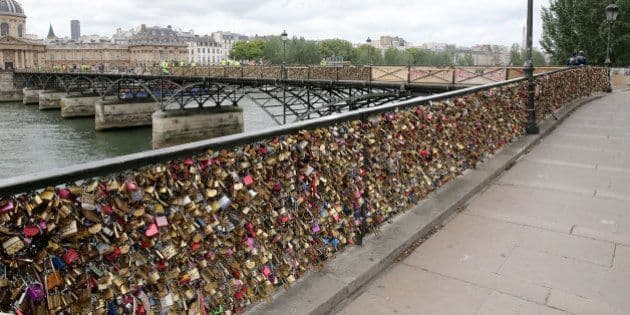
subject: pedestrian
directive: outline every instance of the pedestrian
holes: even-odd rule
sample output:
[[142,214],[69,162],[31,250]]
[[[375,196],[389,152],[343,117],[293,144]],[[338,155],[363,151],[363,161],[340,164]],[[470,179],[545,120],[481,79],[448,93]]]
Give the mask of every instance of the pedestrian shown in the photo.
[[587,66],[588,64],[587,58],[586,57],[584,51],[579,51],[578,55],[576,59],[577,65],[580,66]]
[[577,64],[577,53],[573,53],[571,57],[567,60],[567,64],[566,65],[571,67],[572,66],[576,66]]

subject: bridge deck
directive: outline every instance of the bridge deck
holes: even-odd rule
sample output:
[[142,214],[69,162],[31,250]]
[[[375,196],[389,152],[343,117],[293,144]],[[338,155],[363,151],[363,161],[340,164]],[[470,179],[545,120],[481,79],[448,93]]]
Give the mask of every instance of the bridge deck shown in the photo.
[[375,280],[353,301],[349,302],[340,314],[364,314],[366,309],[379,314],[626,314],[630,306],[630,207],[630,108],[627,103],[630,91],[619,91],[579,109],[528,155],[472,201],[468,207],[408,257]]

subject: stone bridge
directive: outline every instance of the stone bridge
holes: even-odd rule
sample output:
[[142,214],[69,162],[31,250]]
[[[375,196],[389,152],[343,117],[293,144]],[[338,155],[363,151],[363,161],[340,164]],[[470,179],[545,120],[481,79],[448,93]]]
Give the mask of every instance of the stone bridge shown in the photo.
[[[223,137],[21,177],[0,180],[0,263],[2,267],[0,311],[19,310],[28,314],[37,308],[47,312],[131,312],[141,307],[146,311],[172,313],[198,312],[327,313],[394,261],[396,257],[459,207],[516,158],[512,143],[533,143],[539,139],[526,136],[528,82],[521,78],[434,95],[416,97],[375,107],[367,107],[263,131]],[[537,75],[535,116],[545,130],[579,102],[608,89],[608,69],[587,67],[561,70]],[[270,304],[266,303],[282,289],[289,289]],[[425,203],[427,212],[416,210]],[[21,299],[22,292],[29,292],[27,299]],[[524,287],[506,284],[507,289]]]

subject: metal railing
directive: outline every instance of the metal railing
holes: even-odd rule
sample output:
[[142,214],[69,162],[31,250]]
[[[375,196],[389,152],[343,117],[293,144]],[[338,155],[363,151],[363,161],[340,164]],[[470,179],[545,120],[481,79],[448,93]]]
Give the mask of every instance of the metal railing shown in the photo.
[[[522,68],[516,67],[489,67],[475,66],[465,67],[461,66],[449,67],[419,66],[350,66],[336,67],[314,66],[211,66],[209,67],[184,67],[172,68],[166,76],[157,68],[141,74],[74,71],[48,70],[44,71],[32,70],[17,70],[18,73],[45,73],[102,75],[126,77],[204,77],[240,79],[246,79],[308,81],[332,81],[336,82],[349,81],[383,82],[431,85],[469,86],[480,85],[508,80],[524,76]],[[542,73],[562,69],[562,67],[541,67],[536,69],[536,73]]]
[[[378,107],[368,108],[314,119],[289,125],[275,127],[260,131],[227,136],[171,147],[81,164],[49,171],[0,180],[0,197],[29,191],[89,178],[107,175],[112,173],[167,161],[181,157],[194,155],[210,149],[215,150],[251,143],[302,130],[310,130],[331,125],[337,123],[361,119],[374,115],[426,104],[436,101],[457,97],[511,84],[526,81],[525,77],[510,80],[462,89],[430,96],[419,97]],[[536,75],[536,77],[545,76],[567,70],[566,68]]]

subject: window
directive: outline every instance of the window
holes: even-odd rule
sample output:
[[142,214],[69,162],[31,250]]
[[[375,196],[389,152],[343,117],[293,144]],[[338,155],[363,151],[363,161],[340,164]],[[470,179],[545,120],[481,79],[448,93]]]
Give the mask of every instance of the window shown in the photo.
[[18,37],[23,37],[24,30],[23,29],[23,25],[19,25],[18,28]]
[[0,34],[1,36],[5,36],[9,35],[9,24],[5,22],[1,24],[0,25]]

